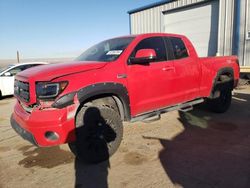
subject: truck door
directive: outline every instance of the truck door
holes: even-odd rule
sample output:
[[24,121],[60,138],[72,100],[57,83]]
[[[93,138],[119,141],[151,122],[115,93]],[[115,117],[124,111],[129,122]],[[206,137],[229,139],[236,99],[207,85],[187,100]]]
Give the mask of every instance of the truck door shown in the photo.
[[132,116],[158,109],[174,103],[172,96],[173,75],[175,74],[174,66],[173,65],[173,61],[168,61],[167,56],[165,43],[162,37],[153,37],[147,38],[139,42],[131,54],[129,59],[134,58],[137,51],[143,49],[154,49],[157,57],[155,61],[147,64],[132,64],[128,63],[127,71],[128,75],[128,81],[130,100],[131,110]]
[[199,64],[197,61],[197,57],[193,57],[193,55],[189,53],[187,49],[188,49],[182,39],[177,37],[168,37],[170,49],[172,48],[172,52],[174,61],[173,61],[175,69],[175,73],[176,73],[174,81],[176,84],[174,88],[171,90],[175,93],[175,97],[177,101],[178,102],[183,102],[191,100],[197,98],[199,94],[200,70],[199,68]]

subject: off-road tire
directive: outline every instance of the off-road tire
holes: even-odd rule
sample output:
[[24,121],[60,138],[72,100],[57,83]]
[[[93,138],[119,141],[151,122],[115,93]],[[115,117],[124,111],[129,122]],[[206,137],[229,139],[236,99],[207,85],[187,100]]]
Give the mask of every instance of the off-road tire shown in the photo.
[[123,134],[123,128],[121,119],[119,114],[112,108],[108,106],[99,106],[93,103],[89,103],[83,106],[77,114],[76,117],[76,131],[75,129],[76,137],[76,141],[72,143],[69,143],[69,147],[74,154],[78,158],[82,161],[86,163],[96,163],[101,162],[106,160],[115,153],[119,146],[122,140]]
[[222,113],[226,112],[229,108],[231,104],[232,94],[232,93],[231,89],[223,89],[222,91],[221,89],[220,96],[218,98],[214,99],[208,99],[207,103],[210,110],[216,113]]

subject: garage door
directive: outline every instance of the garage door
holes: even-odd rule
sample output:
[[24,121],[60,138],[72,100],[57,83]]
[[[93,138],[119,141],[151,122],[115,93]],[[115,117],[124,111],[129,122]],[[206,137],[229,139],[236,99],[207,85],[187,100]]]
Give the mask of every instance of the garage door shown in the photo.
[[196,49],[199,56],[203,57],[208,56],[212,56],[216,55],[217,50],[218,22],[219,5],[218,1],[212,1],[204,4],[194,5],[193,6],[173,11],[168,11],[164,13],[163,25],[164,27],[164,32],[169,33],[185,34],[191,41],[194,45]]

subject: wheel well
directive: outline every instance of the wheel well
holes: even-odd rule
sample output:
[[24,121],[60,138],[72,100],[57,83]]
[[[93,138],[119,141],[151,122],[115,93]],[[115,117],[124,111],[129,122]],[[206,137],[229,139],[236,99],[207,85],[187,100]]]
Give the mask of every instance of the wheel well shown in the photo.
[[215,85],[221,85],[222,89],[227,88],[231,88],[229,89],[233,90],[234,82],[234,78],[232,74],[233,73],[228,72],[224,72],[220,74],[216,82],[215,81]]
[[125,111],[125,107],[120,98],[117,96],[113,94],[99,94],[101,95],[96,95],[85,100],[86,101],[81,102],[80,106],[78,108],[77,113],[79,112],[82,107],[83,106],[90,102],[93,104],[97,105],[101,105],[108,106],[112,108],[118,112],[122,120],[125,120],[129,117],[126,117]]
[[221,71],[220,70],[216,77],[214,82],[212,91],[209,98],[214,98],[216,94],[217,91],[219,91],[227,89],[233,90],[234,86],[234,76],[232,71],[230,70],[232,69],[226,70],[228,69]]
[[220,74],[218,79],[217,82],[219,81],[220,82],[226,82],[232,79],[233,79],[233,75],[229,72],[225,72],[221,74]]

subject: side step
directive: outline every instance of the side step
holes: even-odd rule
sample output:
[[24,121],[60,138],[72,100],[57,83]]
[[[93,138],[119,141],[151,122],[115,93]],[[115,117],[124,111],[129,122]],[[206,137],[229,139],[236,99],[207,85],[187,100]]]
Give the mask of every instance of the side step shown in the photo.
[[161,114],[157,114],[159,115],[154,115],[150,117],[146,118],[143,120],[142,121],[142,122],[147,123],[149,123],[160,120],[161,118]]
[[[142,114],[132,118],[130,121],[131,122],[141,121],[146,122],[150,122],[158,120],[161,118],[160,114],[176,110],[181,110],[179,111],[186,112],[192,110],[193,110],[193,105],[195,105],[204,102],[204,100],[205,99],[202,98],[198,99],[184,103],[178,104],[177,105],[168,107],[154,111],[146,113],[147,114]],[[151,119],[152,117],[152,121]],[[145,120],[147,121],[144,121]]]
[[179,111],[186,112],[193,110],[193,106],[189,105],[191,106],[184,107],[179,109]]

